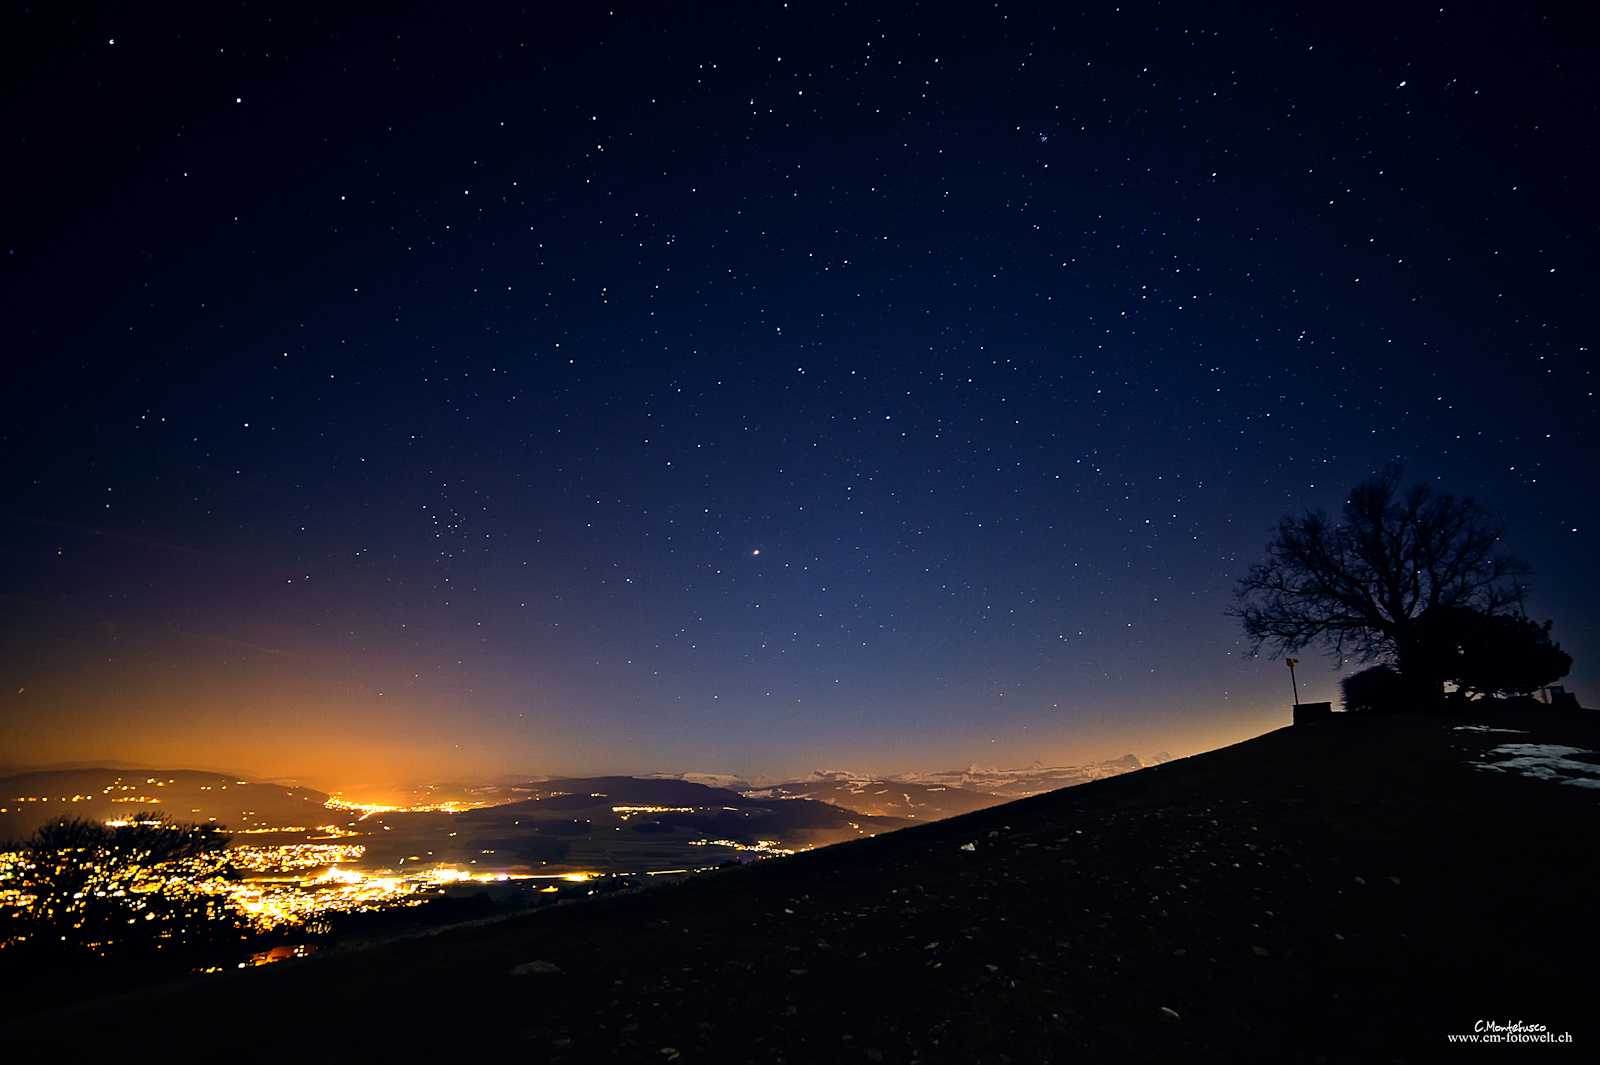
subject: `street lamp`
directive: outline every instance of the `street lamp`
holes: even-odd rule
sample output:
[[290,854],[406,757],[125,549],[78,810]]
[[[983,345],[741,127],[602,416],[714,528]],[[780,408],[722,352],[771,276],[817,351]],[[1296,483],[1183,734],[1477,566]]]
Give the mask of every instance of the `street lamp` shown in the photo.
[[1291,673],[1291,681],[1294,693],[1295,706],[1299,706],[1297,683],[1294,671],[1294,667],[1299,663],[1299,659],[1290,657],[1285,659]]

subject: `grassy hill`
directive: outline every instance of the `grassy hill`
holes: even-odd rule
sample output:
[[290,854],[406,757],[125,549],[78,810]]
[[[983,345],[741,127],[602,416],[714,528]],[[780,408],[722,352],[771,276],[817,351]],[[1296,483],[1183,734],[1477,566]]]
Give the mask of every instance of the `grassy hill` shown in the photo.
[[1600,930],[1592,902],[1600,790],[1472,766],[1509,741],[1600,751],[1600,721],[1586,714],[1476,721],[1525,734],[1467,731],[1439,718],[1350,719],[1271,733],[1220,751],[878,837],[520,917],[134,993],[13,1024],[10,1045],[61,1048],[64,1032],[78,1055],[158,1039],[179,1058],[210,1056],[222,1045],[230,1058],[348,1061],[432,1053],[508,1053],[535,1062],[681,1062],[1432,1061],[1470,1052],[1445,1040],[1483,1021],[1539,1023],[1576,1041],[1527,1053],[1592,1052],[1600,1026],[1590,1022]]

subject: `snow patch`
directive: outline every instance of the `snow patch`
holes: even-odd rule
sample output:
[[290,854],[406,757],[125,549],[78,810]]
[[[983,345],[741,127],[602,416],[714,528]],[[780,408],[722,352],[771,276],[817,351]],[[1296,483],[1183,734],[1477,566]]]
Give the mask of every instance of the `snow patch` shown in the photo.
[[1600,789],[1600,765],[1574,760],[1571,755],[1592,755],[1597,752],[1562,745],[1548,744],[1513,743],[1496,747],[1487,753],[1491,756],[1505,756],[1505,760],[1496,762],[1468,762],[1480,769],[1501,772],[1515,772],[1525,777],[1554,781],[1594,789]]
[[1453,727],[1452,731],[1466,731],[1480,733],[1497,733],[1526,734],[1528,730],[1521,730],[1497,728],[1481,725],[1466,725]]

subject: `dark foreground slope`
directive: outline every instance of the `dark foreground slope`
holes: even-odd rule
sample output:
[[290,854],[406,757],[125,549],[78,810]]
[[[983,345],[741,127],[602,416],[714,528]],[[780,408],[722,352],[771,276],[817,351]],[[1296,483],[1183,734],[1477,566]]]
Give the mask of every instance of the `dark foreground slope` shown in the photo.
[[1467,766],[1507,740],[1600,750],[1600,729],[1585,716],[1498,723],[1530,734],[1459,732],[1437,719],[1351,720],[1276,732],[1214,753],[896,833],[644,891],[372,948],[205,979],[22,1021],[7,1038],[87,1053],[97,1045],[147,1044],[176,1056],[345,1061],[432,1053],[507,1053],[528,1062],[647,1062],[1436,1061],[1472,1053],[1445,1040],[1483,1021],[1538,1023],[1576,1043],[1508,1051],[1513,1054],[1594,1053],[1597,923],[1592,906],[1600,791]]

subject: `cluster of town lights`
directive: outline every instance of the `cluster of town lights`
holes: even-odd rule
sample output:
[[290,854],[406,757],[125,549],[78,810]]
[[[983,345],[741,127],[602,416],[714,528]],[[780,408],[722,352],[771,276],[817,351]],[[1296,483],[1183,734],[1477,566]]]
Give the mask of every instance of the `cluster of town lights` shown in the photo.
[[409,813],[422,812],[436,812],[459,813],[490,805],[482,801],[449,801],[420,805],[390,805],[353,802],[336,796],[328,799],[324,804],[325,808],[348,811],[361,811],[361,821],[375,814],[399,812]]
[[[560,893],[558,883],[581,884],[607,875],[593,872],[526,874],[474,872],[443,862],[426,869],[412,864],[400,875],[393,869],[362,870],[353,866],[366,857],[366,846],[332,841],[363,834],[351,827],[328,825],[236,829],[232,836],[269,836],[276,833],[321,833],[305,843],[243,844],[171,864],[144,865],[144,854],[105,872],[96,863],[92,882],[73,898],[114,896],[127,899],[136,919],[156,919],[147,902],[161,894],[217,900],[205,903],[208,920],[243,920],[257,933],[289,927],[326,932],[335,914],[421,906],[451,885],[516,881],[544,881],[540,894]],[[324,803],[328,810],[358,814],[361,821],[378,814],[424,812],[458,813],[491,804],[480,801],[448,801],[415,806],[356,802],[335,796]],[[40,902],[17,878],[30,866],[22,852],[0,852],[0,907],[27,907]],[[717,846],[765,855],[793,854],[776,840],[760,840],[752,844],[727,839],[683,841],[699,846]],[[706,808],[619,804],[611,809],[623,819],[692,812]],[[112,829],[138,825],[175,831],[190,831],[193,827],[154,816],[106,819],[103,823]],[[273,948],[245,964],[266,964],[316,947]],[[691,870],[648,870],[631,875],[672,875]],[[138,786],[119,783],[115,790],[138,791]],[[137,802],[160,802],[140,794]],[[166,786],[152,778],[146,785]],[[90,797],[73,795],[74,802]]]

